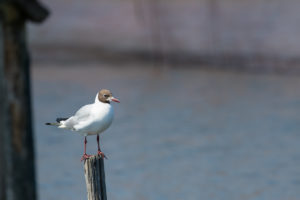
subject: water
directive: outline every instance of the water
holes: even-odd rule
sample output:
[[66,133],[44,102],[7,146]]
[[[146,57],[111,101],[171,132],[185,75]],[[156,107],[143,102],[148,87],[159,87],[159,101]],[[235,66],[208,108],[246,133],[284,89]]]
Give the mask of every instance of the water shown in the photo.
[[[53,127],[45,126],[44,122],[54,121],[56,117],[69,117],[81,106],[92,101],[100,88],[109,88],[115,96],[121,100],[121,104],[115,104],[115,120],[110,128],[101,137],[102,149],[109,159],[105,161],[108,200],[179,200],[214,199],[231,200],[250,199],[295,200],[300,198],[300,122],[299,110],[300,106],[299,77],[274,75],[260,75],[200,70],[193,68],[168,69],[160,70],[149,67],[131,66],[118,67],[105,64],[95,65],[91,64],[66,66],[47,64],[37,65],[32,69],[33,81],[33,91],[37,172],[39,196],[41,200],[65,199],[63,200],[86,199],[83,165],[80,161],[83,150],[83,137],[72,132],[60,130]],[[88,141],[88,153],[95,154],[97,149],[96,136],[89,136]]]

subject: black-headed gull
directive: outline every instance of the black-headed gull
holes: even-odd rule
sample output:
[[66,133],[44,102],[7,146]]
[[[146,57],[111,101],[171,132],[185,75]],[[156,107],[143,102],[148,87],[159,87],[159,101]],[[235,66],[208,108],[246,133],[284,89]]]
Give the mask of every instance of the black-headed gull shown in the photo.
[[81,160],[91,157],[86,152],[86,145],[87,141],[86,137],[89,135],[97,135],[98,154],[106,158],[106,157],[100,148],[99,141],[99,134],[106,130],[111,124],[113,120],[114,114],[113,106],[109,103],[112,101],[120,103],[120,101],[112,96],[112,94],[108,89],[103,89],[98,92],[95,98],[95,102],[93,104],[89,104],[82,107],[72,116],[68,118],[57,118],[55,123],[46,123],[46,125],[53,125],[59,128],[68,129],[79,133],[85,136],[84,141],[84,153]]

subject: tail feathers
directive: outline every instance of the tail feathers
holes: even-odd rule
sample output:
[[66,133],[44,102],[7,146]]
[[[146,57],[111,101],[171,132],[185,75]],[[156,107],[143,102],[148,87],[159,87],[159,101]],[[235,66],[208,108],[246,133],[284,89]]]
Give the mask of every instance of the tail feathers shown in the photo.
[[56,122],[60,123],[60,121],[64,121],[68,119],[69,118],[58,118],[57,117]]
[[45,123],[45,125],[60,126],[59,125],[61,124],[59,123]]

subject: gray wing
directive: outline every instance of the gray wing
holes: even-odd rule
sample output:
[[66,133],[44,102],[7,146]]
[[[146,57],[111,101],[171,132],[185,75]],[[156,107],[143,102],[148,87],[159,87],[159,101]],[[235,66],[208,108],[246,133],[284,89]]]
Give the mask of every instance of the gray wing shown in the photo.
[[91,114],[92,104],[90,104],[82,107],[74,114],[76,115],[74,115],[64,122],[64,125],[68,128],[73,129],[74,126],[87,120],[88,120]]
[[77,118],[79,120],[83,120],[87,118],[89,118],[90,114],[91,114],[92,104],[87,104],[89,105],[86,105],[82,107],[77,111],[73,117]]

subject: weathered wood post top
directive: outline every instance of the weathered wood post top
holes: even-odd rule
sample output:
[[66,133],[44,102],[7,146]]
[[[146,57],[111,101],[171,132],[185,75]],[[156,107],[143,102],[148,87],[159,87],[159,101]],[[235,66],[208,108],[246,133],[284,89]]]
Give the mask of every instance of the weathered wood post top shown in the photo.
[[92,156],[84,161],[84,168],[87,191],[88,200],[107,200],[106,189],[105,179],[104,162],[103,158],[99,155],[94,155],[96,156]]

